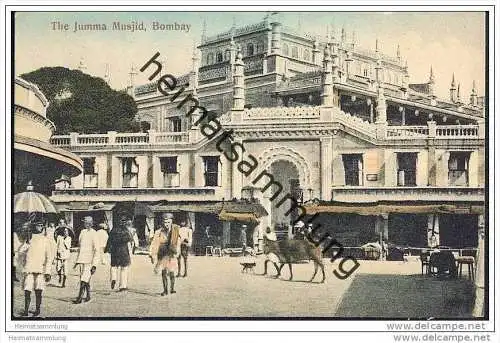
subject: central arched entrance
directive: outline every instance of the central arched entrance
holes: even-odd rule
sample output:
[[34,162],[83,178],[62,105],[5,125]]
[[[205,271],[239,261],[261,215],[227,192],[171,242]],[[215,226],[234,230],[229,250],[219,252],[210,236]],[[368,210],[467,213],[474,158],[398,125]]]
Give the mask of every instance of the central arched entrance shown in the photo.
[[[300,203],[302,200],[302,194],[299,173],[297,168],[294,163],[286,160],[278,160],[270,164],[269,171],[274,177],[276,182],[278,182],[283,187],[280,195],[270,202],[270,212],[271,222],[277,230],[285,230],[294,221],[293,214],[295,213],[287,213],[291,205],[289,200],[279,205],[280,201],[288,194],[289,194]],[[269,196],[273,194],[277,191],[277,186],[272,186],[275,188],[272,191],[268,191]]]

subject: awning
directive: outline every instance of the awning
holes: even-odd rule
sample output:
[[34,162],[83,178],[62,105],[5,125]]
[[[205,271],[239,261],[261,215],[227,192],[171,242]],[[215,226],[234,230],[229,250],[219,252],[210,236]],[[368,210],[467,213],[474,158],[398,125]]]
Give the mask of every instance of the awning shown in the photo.
[[219,214],[219,219],[223,221],[240,221],[245,222],[258,223],[259,221],[255,214],[253,213],[244,213],[230,212],[223,210]]
[[213,202],[211,203],[170,203],[155,205],[150,206],[153,212],[198,212],[218,214],[222,209],[222,202]]
[[476,205],[462,206],[450,204],[400,204],[402,203],[392,204],[374,203],[350,205],[345,203],[328,203],[330,204],[310,205],[304,206],[307,214],[312,215],[319,213],[348,213],[362,215],[379,215],[385,213],[400,213],[423,214],[427,213],[460,214],[484,214],[484,206]]
[[67,205],[62,205],[58,204],[56,206],[60,212],[81,212],[104,211],[111,211],[115,207],[115,203],[108,203],[106,204],[101,202],[95,204],[91,204],[88,202],[71,202]]
[[219,214],[219,219],[223,221],[238,221],[255,223],[259,222],[258,218],[268,215],[267,211],[265,209],[261,204],[257,202],[239,201],[232,201],[228,202],[225,202],[223,207]]
[[265,209],[261,204],[256,202],[240,201],[232,200],[234,201],[220,202],[180,203],[182,202],[165,203],[149,206],[153,212],[186,212],[205,213],[218,214],[220,220],[227,221],[235,221],[258,222],[258,218],[268,215],[267,211]]

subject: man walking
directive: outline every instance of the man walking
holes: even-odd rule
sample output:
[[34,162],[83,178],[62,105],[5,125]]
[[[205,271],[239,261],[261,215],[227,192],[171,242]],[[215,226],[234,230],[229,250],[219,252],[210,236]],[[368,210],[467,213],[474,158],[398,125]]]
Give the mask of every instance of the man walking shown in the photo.
[[[70,250],[72,241],[69,235],[69,229],[65,228],[63,235],[58,235],[56,245],[56,269],[59,279],[58,281],[62,288],[66,287],[65,286],[68,270],[69,272],[69,259],[71,252]],[[48,239],[51,239],[50,236],[47,236]]]
[[[93,218],[87,215],[83,220],[84,227],[81,231],[79,237],[79,252],[76,260],[75,269],[78,264],[80,268],[80,287],[77,299],[73,301],[75,304],[79,304],[83,301],[87,302],[91,300],[90,293],[90,281],[91,277],[95,272],[97,263],[99,259],[99,255],[98,244],[96,236],[96,232],[93,227]],[[83,299],[83,294],[86,293],[86,297]]]
[[25,300],[24,309],[22,316],[28,316],[31,299],[31,292],[34,291],[35,293],[36,308],[33,314],[36,318],[40,313],[40,308],[42,300],[42,294],[45,287],[45,283],[50,281],[51,266],[54,258],[53,251],[53,243],[44,235],[44,223],[40,221],[35,223],[33,233],[29,243],[25,243],[19,250],[25,249],[19,253],[25,254],[23,269],[23,280],[24,296]]
[[120,225],[112,230],[110,232],[105,251],[110,253],[111,259],[111,268],[110,272],[111,276],[111,289],[114,289],[117,281],[119,278],[119,291],[126,291],[127,287],[129,267],[131,263],[131,258],[129,246],[133,240],[131,235],[127,227],[128,218],[122,216]]
[[182,221],[181,226],[179,230],[180,240],[181,241],[180,246],[180,253],[178,257],[178,268],[177,277],[180,277],[181,263],[181,259],[184,258],[184,272],[183,277],[187,277],[187,262],[189,251],[190,246],[191,248],[192,242],[192,229],[190,225],[187,225],[187,221]]
[[175,271],[177,268],[177,260],[180,250],[180,245],[179,226],[174,224],[173,223],[173,213],[163,213],[163,222],[160,228],[155,233],[150,248],[150,255],[151,261],[155,266],[155,270],[156,274],[160,269],[162,273],[163,291],[162,296],[168,295],[168,278],[170,278],[170,294],[177,293],[174,289],[175,281]]

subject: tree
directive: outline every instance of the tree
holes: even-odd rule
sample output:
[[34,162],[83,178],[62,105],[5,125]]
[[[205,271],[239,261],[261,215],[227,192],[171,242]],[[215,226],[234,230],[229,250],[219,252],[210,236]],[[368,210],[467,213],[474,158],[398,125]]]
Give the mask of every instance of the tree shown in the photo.
[[66,134],[70,132],[89,133],[104,133],[108,131],[131,132],[136,132],[140,130],[140,124],[135,119],[137,107],[133,98],[123,91],[114,91],[103,79],[85,74],[79,70],[72,70],[62,67],[44,67],[34,71],[21,75],[22,78],[37,85],[50,102],[47,111],[47,116],[56,126],[56,134]]

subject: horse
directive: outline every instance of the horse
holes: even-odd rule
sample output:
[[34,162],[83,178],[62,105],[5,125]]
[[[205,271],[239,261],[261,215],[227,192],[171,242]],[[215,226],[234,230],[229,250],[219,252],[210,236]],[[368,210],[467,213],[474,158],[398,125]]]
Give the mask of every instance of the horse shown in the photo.
[[[325,276],[324,265],[322,259],[322,254],[321,247],[317,246],[306,240],[289,239],[283,240],[272,240],[264,234],[264,253],[267,257],[264,266],[264,275],[267,275],[267,264],[271,261],[274,265],[277,271],[276,279],[281,275],[281,271],[284,265],[288,264],[290,272],[289,281],[293,279],[292,263],[305,260],[313,260],[315,269],[314,273],[309,282],[312,282],[316,275],[318,270],[318,266],[321,267],[322,275],[321,283],[325,282]],[[272,261],[269,257],[275,255],[277,261]],[[278,263],[280,263],[281,267],[278,267]]]

